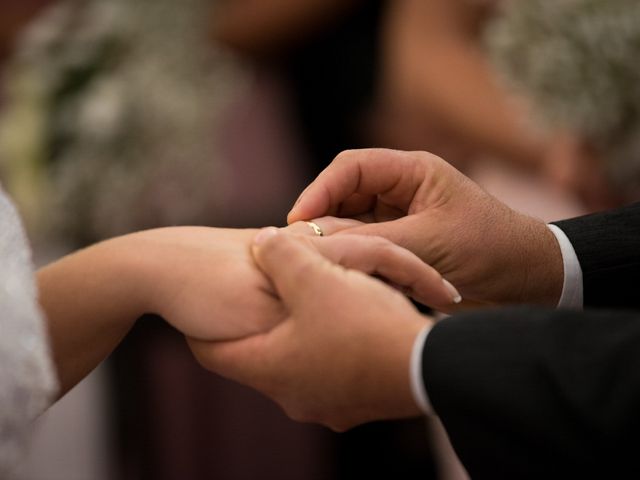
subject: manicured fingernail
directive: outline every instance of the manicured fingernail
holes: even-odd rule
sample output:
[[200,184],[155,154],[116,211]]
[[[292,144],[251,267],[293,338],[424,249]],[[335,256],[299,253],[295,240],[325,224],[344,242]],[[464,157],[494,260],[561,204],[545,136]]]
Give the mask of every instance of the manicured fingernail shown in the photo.
[[297,211],[297,207],[295,204],[292,209],[288,212],[287,216],[287,220],[288,224],[290,224],[294,222],[293,219],[296,217],[294,217]]
[[275,236],[279,234],[279,229],[275,227],[267,227],[262,229],[255,237],[253,241],[254,245],[259,245],[263,243],[270,238]]
[[311,186],[311,185],[312,184],[308,185],[307,186],[301,193],[294,204],[294,207],[300,203],[300,202],[304,196]]
[[461,303],[462,299],[462,297],[458,291],[450,282],[445,279],[443,279],[443,283],[451,296],[452,302],[456,304],[457,304]]
[[289,212],[287,216],[288,218],[292,216],[297,209],[298,204],[300,203],[306,192],[309,188],[309,186],[307,186],[298,197],[293,206]]

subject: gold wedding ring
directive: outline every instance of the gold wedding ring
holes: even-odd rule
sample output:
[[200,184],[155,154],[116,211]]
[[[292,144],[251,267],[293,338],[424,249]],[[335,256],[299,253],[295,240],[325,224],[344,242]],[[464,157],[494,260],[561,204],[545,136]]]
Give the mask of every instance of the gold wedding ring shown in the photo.
[[305,222],[313,231],[316,236],[320,236],[320,237],[324,236],[324,234],[320,226],[314,222],[308,221],[306,222]]

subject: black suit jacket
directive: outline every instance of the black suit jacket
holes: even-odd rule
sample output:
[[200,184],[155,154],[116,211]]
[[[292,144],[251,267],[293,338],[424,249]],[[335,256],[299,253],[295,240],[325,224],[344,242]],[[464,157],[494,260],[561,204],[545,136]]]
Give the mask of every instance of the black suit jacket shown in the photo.
[[[448,432],[453,445],[472,478],[617,478],[626,474],[640,479],[640,314],[623,310],[557,311],[523,307],[458,315],[437,324],[429,334],[423,354],[423,375],[429,398]],[[635,281],[635,274],[640,273],[640,205],[635,205],[618,211],[559,222],[575,248],[583,271],[585,306],[636,308],[640,305],[640,282]]]
[[577,254],[583,273],[584,299],[585,307],[640,308],[640,292],[637,279],[640,272],[640,202],[631,206],[609,212],[595,214],[554,223],[563,230],[570,240]]

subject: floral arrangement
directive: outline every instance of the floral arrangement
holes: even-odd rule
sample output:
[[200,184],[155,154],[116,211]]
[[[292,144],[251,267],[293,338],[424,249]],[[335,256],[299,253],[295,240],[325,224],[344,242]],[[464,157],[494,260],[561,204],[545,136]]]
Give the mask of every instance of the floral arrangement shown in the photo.
[[568,129],[579,135],[593,147],[605,163],[605,169],[615,185],[624,190],[637,191],[640,184],[640,36],[640,2],[633,0],[512,0],[503,2],[501,15],[488,31],[487,42],[498,67],[515,88],[531,98],[538,109],[540,118],[546,127]]
[[6,182],[32,225],[76,243],[84,243],[137,229],[163,225],[211,222],[223,194],[224,174],[214,134],[220,112],[242,85],[243,73],[229,54],[212,42],[208,34],[213,2],[206,0],[64,0],[42,15],[24,34],[5,80],[7,104],[0,125],[0,156]]

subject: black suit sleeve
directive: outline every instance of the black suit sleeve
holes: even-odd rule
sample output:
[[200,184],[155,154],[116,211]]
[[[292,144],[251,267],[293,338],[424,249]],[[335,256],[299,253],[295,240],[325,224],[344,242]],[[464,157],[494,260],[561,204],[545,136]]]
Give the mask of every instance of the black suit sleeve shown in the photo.
[[551,311],[522,308],[459,315],[438,323],[429,334],[423,353],[423,374],[427,392],[435,411],[441,418],[456,451],[474,479],[583,478],[620,478],[622,473],[634,472],[633,478],[640,478],[640,464],[636,459],[640,448],[640,315],[631,313]]
[[564,231],[574,247],[583,272],[584,300],[585,306],[620,308],[640,308],[640,296],[637,285],[640,272],[640,203],[617,210],[571,219],[554,223]]

